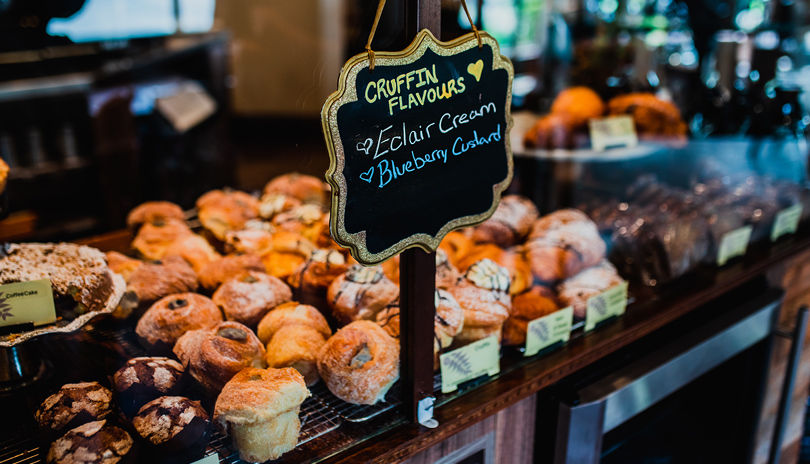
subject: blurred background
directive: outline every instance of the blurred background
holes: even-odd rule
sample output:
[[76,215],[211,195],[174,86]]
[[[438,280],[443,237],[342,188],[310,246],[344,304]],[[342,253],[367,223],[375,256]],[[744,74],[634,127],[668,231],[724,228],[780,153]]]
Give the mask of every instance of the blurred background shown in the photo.
[[[161,199],[189,208],[200,194],[225,185],[252,192],[278,174],[295,171],[322,176],[329,163],[320,128],[320,106],[336,88],[340,68],[347,58],[362,51],[377,7],[377,0],[301,0],[293,2],[190,0],[2,0],[0,12],[0,155],[11,167],[0,231],[0,241],[71,239],[122,228],[127,211],[143,201]],[[513,111],[545,114],[560,91],[573,86],[589,86],[604,100],[630,92],[649,92],[676,105],[691,139],[761,137],[788,140],[805,156],[810,84],[810,4],[805,0],[467,0],[475,23],[498,39],[504,52],[515,64]],[[394,50],[406,47],[404,1],[388,0],[374,43],[376,50]],[[470,31],[458,0],[442,0],[442,40],[449,40]]]

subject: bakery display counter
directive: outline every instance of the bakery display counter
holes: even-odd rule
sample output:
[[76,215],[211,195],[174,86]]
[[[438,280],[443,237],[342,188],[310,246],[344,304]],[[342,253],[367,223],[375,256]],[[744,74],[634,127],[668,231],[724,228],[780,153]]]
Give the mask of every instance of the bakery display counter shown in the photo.
[[[282,456],[278,462],[291,463],[327,462],[331,463],[392,462],[408,458],[530,397],[539,391],[596,362],[693,312],[690,322],[699,324],[702,307],[723,296],[734,295],[739,300],[765,291],[765,274],[784,265],[789,258],[810,249],[810,237],[805,229],[773,245],[754,247],[745,258],[721,269],[704,269],[662,287],[630,285],[631,301],[624,316],[607,321],[591,332],[575,329],[569,342],[529,357],[524,357],[517,349],[502,349],[501,372],[490,378],[483,377],[463,385],[458,391],[444,395],[440,393],[440,376],[436,378],[437,405],[434,416],[439,425],[432,429],[408,423],[399,409],[397,385],[389,393],[388,402],[370,406],[351,405],[334,398],[322,382],[311,388],[312,396],[301,405],[302,428],[298,446]],[[52,365],[50,381],[80,379],[91,372],[111,372],[110,360],[144,355],[131,327],[122,327],[117,321],[100,321],[82,331],[56,339],[43,340],[38,346]],[[6,423],[2,447],[6,462],[38,462],[39,433],[30,411],[35,410],[37,398],[45,394],[41,384],[23,392],[1,397],[3,411],[13,412],[18,422]],[[240,462],[227,437],[214,432],[207,451],[208,455],[218,454],[220,462]],[[117,248],[123,234],[116,233],[87,240],[103,250]]]

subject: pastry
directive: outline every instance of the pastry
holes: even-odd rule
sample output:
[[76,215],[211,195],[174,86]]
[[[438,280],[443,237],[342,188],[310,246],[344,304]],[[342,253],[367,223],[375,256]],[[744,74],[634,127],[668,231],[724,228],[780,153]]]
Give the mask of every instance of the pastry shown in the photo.
[[270,192],[264,194],[261,198],[259,204],[259,217],[270,220],[271,219],[278,214],[289,211],[303,204],[301,200],[295,197],[282,193],[274,192]]
[[301,426],[299,415],[301,403],[310,395],[303,378],[294,368],[266,369],[247,368],[235,375],[225,386],[217,399],[214,414],[214,422],[222,432],[230,436],[242,460],[250,462],[262,462],[279,458],[284,453],[291,450],[297,445]]
[[679,138],[685,138],[687,133],[687,126],[682,119],[680,111],[673,103],[661,100],[651,93],[633,93],[612,98],[608,104],[609,115],[629,115],[633,117],[637,131],[640,136],[671,136]]
[[524,135],[523,142],[526,148],[530,148],[550,150],[559,149],[574,149],[576,144],[575,138],[576,130],[573,118],[567,114],[550,114],[540,117],[528,131]]
[[583,271],[559,284],[557,288],[559,303],[564,307],[573,306],[574,316],[579,319],[585,319],[587,307],[587,302],[590,297],[600,294],[606,290],[623,282],[622,278],[618,274],[614,266],[605,259],[597,265]]
[[0,245],[0,285],[46,279],[50,280],[58,316],[68,320],[84,313],[112,309],[122,297],[125,287],[124,279],[110,270],[104,254],[95,248],[67,243],[54,244],[46,243],[27,243]]
[[156,462],[175,463],[201,458],[206,450],[209,427],[211,423],[208,414],[199,402],[178,396],[162,396],[144,405],[138,412],[132,420],[132,425],[142,439],[150,445],[149,462]]
[[0,194],[2,194],[5,190],[10,169],[8,165],[1,157],[0,160]]
[[309,257],[316,248],[310,240],[297,233],[281,231],[273,235],[272,244],[272,249],[264,253],[261,258],[268,274],[272,275],[286,281]]
[[163,357],[140,357],[131,359],[113,375],[114,388],[117,404],[126,417],[131,418],[145,404],[162,396],[171,396],[179,394],[184,386],[184,370],[182,365],[176,361]]
[[262,272],[256,272],[250,271],[245,275],[225,281],[213,294],[213,301],[224,313],[226,320],[239,322],[254,329],[268,311],[281,304],[292,300],[292,291],[284,282],[277,278]]
[[241,370],[247,367],[264,367],[265,348],[252,331],[247,327],[236,322],[225,321],[212,328],[193,330],[186,332],[177,342],[173,351],[183,364],[194,379],[206,390],[209,395],[216,395],[228,381]]
[[144,223],[140,228],[131,245],[143,259],[150,260],[160,260],[164,255],[167,248],[180,239],[185,238],[194,234],[188,226],[181,220],[172,218],[164,219],[159,218],[147,223]]
[[551,105],[551,114],[564,114],[570,117],[574,126],[581,126],[586,124],[590,119],[599,118],[605,113],[605,104],[596,92],[587,87],[579,86],[581,87],[571,87],[560,92]]
[[89,422],[101,420],[108,416],[111,412],[112,392],[97,382],[83,382],[63,385],[57,392],[45,399],[36,412],[35,417],[40,427],[45,431],[47,436],[60,436],[69,430]]
[[512,307],[509,317],[504,324],[503,329],[503,344],[511,346],[525,346],[527,329],[529,322],[552,313],[559,309],[557,305],[552,291],[546,287],[540,286],[535,286],[530,289],[520,294],[514,296],[512,300]]
[[272,223],[276,230],[297,233],[314,242],[318,239],[325,225],[322,220],[324,214],[320,206],[315,204],[305,204],[289,211],[277,214],[273,219]]
[[218,240],[223,241],[228,231],[242,229],[247,221],[257,217],[259,204],[257,199],[251,195],[241,191],[232,191],[214,190],[203,195],[197,200],[198,216],[200,221],[204,228],[212,233]]
[[565,209],[556,211],[537,220],[534,224],[525,247],[526,255],[535,278],[544,283],[555,283],[572,276],[584,269],[595,265],[605,257],[606,245],[600,236],[596,225],[582,212],[572,209]]
[[122,276],[125,282],[128,282],[132,274],[143,262],[139,260],[128,257],[118,252],[110,251],[105,254],[106,259],[110,270]]
[[126,223],[130,230],[137,231],[144,224],[160,220],[172,220],[185,221],[185,216],[183,210],[177,205],[173,203],[165,201],[152,201],[143,203],[131,210],[127,217]]
[[196,274],[186,261],[180,257],[172,256],[160,261],[145,263],[137,268],[132,274],[127,287],[128,291],[134,293],[141,304],[149,304],[165,296],[177,293],[196,291],[199,285]]
[[246,276],[251,272],[264,272],[265,268],[260,257],[253,254],[237,254],[235,255],[229,255],[217,260],[204,265],[198,274],[201,286],[206,290],[212,292],[227,280]]
[[318,357],[318,370],[329,390],[337,397],[349,403],[370,405],[384,400],[384,396],[399,376],[399,342],[391,337],[375,322],[363,320],[357,320],[337,331],[322,348]]
[[305,381],[308,386],[316,383],[320,378],[317,367],[317,357],[321,348],[332,334],[325,318],[315,307],[294,302],[286,303],[271,311],[263,318],[258,327],[258,336],[261,341],[266,344],[266,355],[265,360],[268,366],[273,368],[292,367],[304,376]]
[[225,250],[229,253],[248,253],[261,255],[269,251],[273,248],[273,234],[267,230],[259,229],[245,229],[237,231],[227,231],[225,239]]
[[278,193],[294,197],[305,203],[312,203],[320,205],[325,205],[328,203],[327,198],[327,186],[325,182],[313,176],[305,175],[297,173],[289,173],[277,177],[270,181],[264,188],[264,194]]
[[474,245],[468,234],[457,230],[447,234],[441,242],[439,247],[446,252],[451,263],[458,269],[461,258],[462,260]]
[[[445,290],[437,289],[435,300],[434,329],[434,369],[439,369],[439,357],[443,349],[450,346],[456,334],[462,330],[464,322],[464,312],[451,294]],[[378,313],[376,321],[388,334],[395,338],[399,338],[400,332],[400,323],[399,318],[400,310],[399,303],[397,300]]]
[[454,346],[462,346],[493,335],[497,335],[499,343],[501,338],[501,329],[509,314],[511,307],[511,300],[509,295],[510,281],[508,270],[489,259],[485,259],[469,267],[464,276],[460,278],[458,284],[450,289],[450,292],[464,311],[464,322],[463,329],[456,336],[454,340]]
[[358,320],[375,320],[376,314],[399,296],[399,288],[385,276],[380,266],[367,267],[358,264],[352,266],[343,274],[337,277],[330,285],[327,294],[327,301],[332,311],[333,317],[343,325]]
[[[459,276],[458,270],[450,263],[448,255],[442,248],[436,249],[436,288],[446,289],[455,284]],[[382,263],[382,267],[385,274],[389,279],[397,285],[400,285],[400,257],[397,255],[392,258]]]
[[51,444],[46,459],[49,464],[127,464],[136,462],[134,448],[134,442],[126,431],[110,424],[105,420],[101,420],[87,423],[71,430],[64,436]]
[[335,250],[318,250],[312,252],[307,261],[299,266],[293,274],[289,276],[287,280],[294,291],[297,300],[307,304],[322,306],[326,297],[328,287],[337,277],[347,271],[348,265],[343,254]]
[[164,257],[175,256],[179,256],[188,262],[195,272],[199,272],[206,264],[221,258],[220,254],[201,236],[196,234],[192,234],[181,238],[175,241],[168,246],[164,253]]
[[531,287],[533,279],[531,270],[521,247],[517,247],[506,249],[501,248],[493,244],[483,244],[472,247],[469,253],[461,260],[459,269],[463,272],[467,270],[470,266],[484,259],[489,259],[509,270],[510,278],[510,295],[521,293]]
[[472,240],[477,243],[492,243],[502,248],[510,247],[522,242],[529,233],[533,224],[538,218],[539,214],[537,208],[529,199],[519,195],[507,195],[502,198],[494,214],[486,221],[473,229]]
[[191,330],[210,328],[217,326],[223,319],[221,312],[214,302],[205,296],[193,293],[179,293],[166,296],[155,303],[147,310],[137,323],[136,332],[142,345],[151,353],[169,354],[181,335]]

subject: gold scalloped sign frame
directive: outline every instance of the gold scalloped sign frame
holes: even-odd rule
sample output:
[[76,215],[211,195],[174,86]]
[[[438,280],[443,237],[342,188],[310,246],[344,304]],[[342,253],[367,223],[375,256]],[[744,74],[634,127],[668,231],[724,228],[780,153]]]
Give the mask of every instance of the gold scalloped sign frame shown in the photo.
[[[416,233],[377,253],[370,252],[366,245],[367,230],[350,234],[345,228],[345,212],[347,200],[347,184],[343,172],[345,165],[345,153],[337,122],[338,110],[344,105],[358,101],[356,82],[358,73],[370,65],[368,52],[353,56],[343,67],[339,78],[338,90],[327,99],[321,111],[322,126],[330,158],[330,166],[325,176],[332,189],[332,202],[330,222],[330,231],[336,242],[345,248],[349,248],[352,255],[357,261],[365,265],[376,265],[412,247],[418,247],[428,252],[435,252],[444,236],[453,230],[478,224],[489,218],[496,210],[502,194],[511,182],[513,175],[513,160],[509,134],[513,126],[511,114],[512,84],[514,77],[514,69],[510,60],[501,54],[497,41],[485,32],[479,32],[482,43],[490,46],[493,53],[492,70],[506,70],[508,74],[507,92],[504,111],[506,124],[504,139],[508,168],[508,173],[502,181],[493,185],[493,201],[488,210],[480,214],[465,216],[447,222],[435,236],[424,233]],[[440,56],[452,56],[479,46],[478,37],[472,32],[449,42],[440,42],[428,29],[423,29],[406,49],[398,52],[375,52],[375,66],[393,66],[410,64],[420,59],[428,49]]]

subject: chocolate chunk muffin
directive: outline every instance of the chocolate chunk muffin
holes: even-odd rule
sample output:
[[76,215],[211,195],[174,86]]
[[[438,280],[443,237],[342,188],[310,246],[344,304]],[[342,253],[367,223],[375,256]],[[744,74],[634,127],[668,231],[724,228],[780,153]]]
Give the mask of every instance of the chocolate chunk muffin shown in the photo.
[[45,399],[35,414],[36,420],[47,436],[59,436],[71,429],[92,421],[97,421],[103,419],[109,415],[111,411],[112,392],[97,382],[81,382],[83,383],[67,384],[61,387],[59,391]]
[[151,448],[147,452],[150,461],[163,462],[179,462],[202,458],[207,444],[207,437],[211,422],[208,414],[198,401],[176,396],[165,396],[156,399],[144,405],[133,419],[132,423],[137,432]]
[[120,409],[130,419],[145,404],[159,397],[179,394],[184,385],[184,368],[180,363],[171,359],[162,357],[141,357],[131,359],[120,369],[114,375],[114,385],[116,398]]
[[63,437],[55,441],[49,449],[46,460],[50,464],[127,464],[136,462],[132,439],[126,431],[110,424],[105,420],[87,423],[71,430]]

